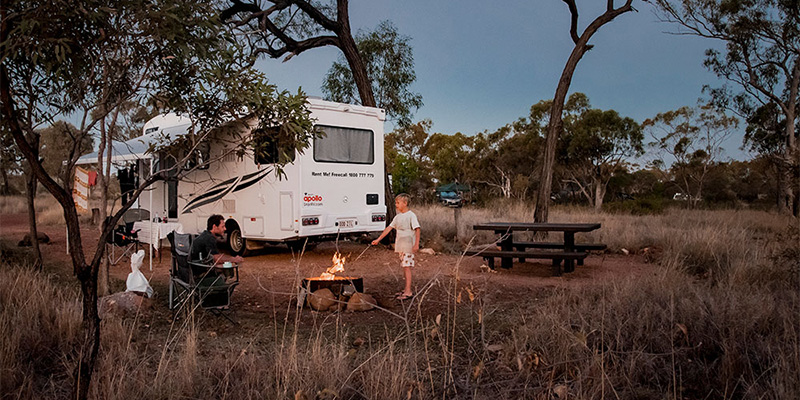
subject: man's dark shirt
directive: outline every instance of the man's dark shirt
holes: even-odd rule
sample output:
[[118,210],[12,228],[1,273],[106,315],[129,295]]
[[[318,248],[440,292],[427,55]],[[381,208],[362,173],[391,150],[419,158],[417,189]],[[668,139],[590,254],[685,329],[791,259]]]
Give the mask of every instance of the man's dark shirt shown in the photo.
[[219,254],[217,247],[217,239],[210,231],[206,230],[193,240],[190,252],[190,261],[200,261],[202,253],[202,260],[207,259],[211,255]]

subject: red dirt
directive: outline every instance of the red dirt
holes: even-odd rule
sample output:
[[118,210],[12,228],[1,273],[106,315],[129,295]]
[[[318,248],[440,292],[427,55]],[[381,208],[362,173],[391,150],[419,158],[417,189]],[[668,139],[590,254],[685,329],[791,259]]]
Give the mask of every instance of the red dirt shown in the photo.
[[[414,286],[418,296],[411,302],[396,302],[392,296],[403,287],[403,275],[397,258],[391,250],[381,245],[367,249],[367,244],[345,241],[338,244],[339,251],[348,256],[344,275],[363,277],[365,292],[373,294],[382,306],[394,313],[403,314],[411,304],[414,315],[422,298],[422,316],[434,316],[445,311],[451,295],[454,275],[459,277],[459,289],[469,287],[487,302],[493,303],[502,309],[504,305],[519,305],[520,300],[534,301],[559,288],[578,288],[653,272],[653,266],[638,255],[598,254],[588,256],[584,266],[577,266],[575,272],[558,277],[551,277],[550,261],[530,260],[524,264],[516,262],[511,270],[499,269],[495,272],[481,272],[482,258],[444,254],[419,254],[414,272]],[[247,258],[240,269],[241,282],[233,297],[233,307],[244,331],[261,329],[272,320],[282,319],[295,312],[294,294],[301,278],[317,276],[330,266],[337,244],[328,241],[302,255],[294,254],[284,246],[269,247]],[[168,247],[160,259],[156,254],[150,272],[147,256],[142,270],[156,291],[155,306],[152,323],[171,320],[167,305],[168,272],[170,257]],[[44,226],[39,229],[50,237],[52,243],[42,246],[47,270],[69,277],[72,269],[69,257],[65,251],[66,237],[64,227]],[[0,239],[15,246],[27,231],[27,215],[0,215]],[[376,326],[395,323],[399,320],[390,313],[377,311],[356,314],[340,313],[340,323],[349,326],[354,323]],[[128,258],[111,267],[112,287],[122,288],[130,270]],[[85,225],[82,234],[85,254],[93,255],[99,236],[97,228]],[[231,325],[219,318],[206,318],[206,328],[225,331]],[[301,324],[316,324],[318,316],[324,318],[330,314],[306,311],[301,314]]]

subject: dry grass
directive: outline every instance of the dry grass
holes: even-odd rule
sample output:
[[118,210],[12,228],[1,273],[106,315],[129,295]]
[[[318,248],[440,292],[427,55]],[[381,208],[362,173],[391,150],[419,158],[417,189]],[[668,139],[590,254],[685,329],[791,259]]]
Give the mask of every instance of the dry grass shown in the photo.
[[[35,205],[37,217],[37,223],[42,226],[63,226],[65,222],[63,211],[60,204],[48,193],[37,195],[35,201]],[[0,196],[0,214],[27,214],[27,199],[23,196]],[[79,215],[81,222],[89,222],[91,218],[91,214],[87,212]],[[90,198],[90,208],[94,207],[99,204],[99,200],[95,198]],[[108,208],[109,212],[114,211],[110,205]],[[119,208],[118,203],[114,207]]]
[[[496,305],[485,293],[485,288],[468,286],[459,280],[459,264],[418,291],[416,307],[394,314],[382,335],[357,339],[333,314],[308,328],[291,309],[266,311],[264,329],[241,337],[209,338],[194,326],[192,314],[181,319],[173,326],[153,328],[154,320],[103,321],[103,345],[90,395],[102,399],[161,398],[433,399],[438,398],[553,398],[554,392],[574,398],[800,398],[800,257],[798,228],[776,215],[752,211],[667,211],[664,215],[639,217],[591,213],[577,209],[555,209],[551,221],[599,221],[604,227],[584,239],[607,243],[612,251],[649,249],[658,265],[649,276],[578,289],[544,289],[538,300]],[[64,397],[70,384],[68,375],[79,318],[74,291],[57,286],[47,276],[0,265],[0,329],[2,357],[0,397]],[[432,207],[416,207],[426,241],[449,244],[455,235],[451,209]],[[508,203],[486,210],[463,208],[463,225],[495,220],[529,220],[533,217],[526,206]],[[442,310],[438,318],[422,317],[421,307],[433,292],[441,293],[435,305]],[[491,235],[475,238],[491,243]],[[465,246],[451,243],[453,251]]]

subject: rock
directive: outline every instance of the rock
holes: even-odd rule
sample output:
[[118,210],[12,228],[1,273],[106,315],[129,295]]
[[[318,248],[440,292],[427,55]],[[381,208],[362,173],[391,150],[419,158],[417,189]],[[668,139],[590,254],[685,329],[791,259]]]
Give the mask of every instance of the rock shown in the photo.
[[327,310],[336,303],[335,297],[330,289],[324,288],[313,292],[308,295],[307,300],[308,304],[315,310],[320,311],[325,311]]
[[[19,247],[27,247],[32,246],[31,236],[28,232],[18,244]],[[39,243],[46,243],[44,244],[50,243],[50,238],[46,233],[42,232],[37,232],[38,240]]]
[[435,255],[436,253],[433,249],[429,248],[424,248],[418,251],[421,252],[419,253],[431,255]]
[[135,316],[138,312],[143,313],[152,309],[153,305],[152,300],[142,295],[135,292],[120,292],[110,295],[104,296],[99,299],[98,312],[101,319],[114,318],[127,318]]
[[630,251],[624,248],[621,249],[622,254],[627,255],[629,255],[630,252],[628,252]]
[[371,295],[363,293],[354,293],[351,297],[347,304],[346,311],[350,312],[361,311],[368,311],[374,308],[374,305],[378,303]]

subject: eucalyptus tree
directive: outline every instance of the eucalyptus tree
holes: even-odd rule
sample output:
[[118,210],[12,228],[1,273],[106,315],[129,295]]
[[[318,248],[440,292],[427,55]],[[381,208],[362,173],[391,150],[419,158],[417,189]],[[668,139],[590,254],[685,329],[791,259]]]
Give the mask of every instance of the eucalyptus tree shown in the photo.
[[642,155],[644,151],[643,142],[644,136],[640,127],[632,118],[620,116],[615,110],[586,109],[567,127],[562,139],[562,162],[572,182],[577,184],[583,194],[596,211],[601,211],[603,202],[609,182],[615,175],[626,172],[631,158]]
[[683,107],[676,110],[660,113],[653,118],[645,120],[642,125],[654,140],[649,146],[658,151],[659,157],[656,161],[655,165],[667,165],[666,155],[671,159],[671,171],[673,180],[681,192],[689,195],[689,204],[694,208],[702,198],[703,190],[709,172],[721,159],[723,155],[722,144],[738,126],[738,119],[726,115],[722,110],[710,105],[705,105],[697,108]]
[[[382,21],[374,31],[357,33],[355,40],[360,56],[364,59],[377,107],[384,109],[390,118],[396,120],[401,127],[410,124],[413,111],[422,106],[422,95],[412,92],[409,88],[416,79],[412,49],[410,45],[410,37],[401,35],[390,21]],[[332,65],[325,77],[322,89],[328,100],[349,103],[360,103],[357,86],[352,71],[343,55],[340,55],[339,60]]]
[[[72,196],[71,178],[60,184],[39,160],[34,127],[78,114],[81,132],[73,139],[64,135],[64,146],[79,147],[84,135],[88,135],[123,103],[133,101],[143,105],[157,103],[164,112],[173,111],[186,116],[192,121],[192,131],[172,141],[168,137],[150,150],[171,154],[177,161],[174,167],[155,172],[141,182],[129,200],[111,217],[101,236],[106,237],[124,213],[150,184],[184,172],[186,161],[192,158],[197,145],[208,137],[214,128],[226,122],[257,120],[258,127],[281,126],[274,134],[288,138],[301,150],[307,146],[312,134],[312,127],[302,94],[290,96],[267,83],[265,77],[252,69],[252,61],[234,44],[232,33],[217,20],[217,11],[212,4],[171,0],[122,0],[110,5],[104,1],[84,1],[79,4],[64,0],[44,2],[28,0],[5,0],[0,9],[0,127],[14,139],[15,146],[28,162],[35,177],[55,198],[63,210],[68,233],[68,243],[74,273],[80,283],[82,296],[83,338],[77,344],[73,398],[86,399],[100,345],[100,323],[97,306],[97,285],[98,271],[105,247],[104,240],[100,240],[90,260],[84,254],[78,215]],[[79,155],[76,150],[67,161],[65,169],[71,172]],[[230,150],[242,154],[250,145],[245,139]]]
[[693,35],[718,41],[725,45],[724,50],[709,49],[706,53],[705,66],[730,84],[719,88],[711,88],[710,93],[717,103],[737,112],[745,119],[750,119],[763,106],[776,107],[783,116],[782,186],[779,208],[782,212],[799,215],[798,204],[800,197],[800,150],[798,150],[796,129],[800,99],[800,3],[796,0],[751,0],[747,1],[711,0],[654,0],[664,20],[677,24],[680,28],[679,33]]
[[634,10],[632,6],[632,0],[627,0],[619,7],[614,8],[614,0],[607,0],[605,10],[602,14],[597,17],[579,34],[578,28],[579,14],[575,0],[563,0],[567,5],[571,14],[570,27],[570,35],[574,43],[574,47],[570,54],[563,70],[557,86],[552,104],[546,138],[545,150],[543,154],[541,165],[540,183],[534,217],[535,222],[546,222],[548,219],[550,195],[558,141],[563,129],[562,113],[572,79],[578,63],[585,53],[594,47],[588,43],[594,34],[604,25],[610,22],[620,15]]

